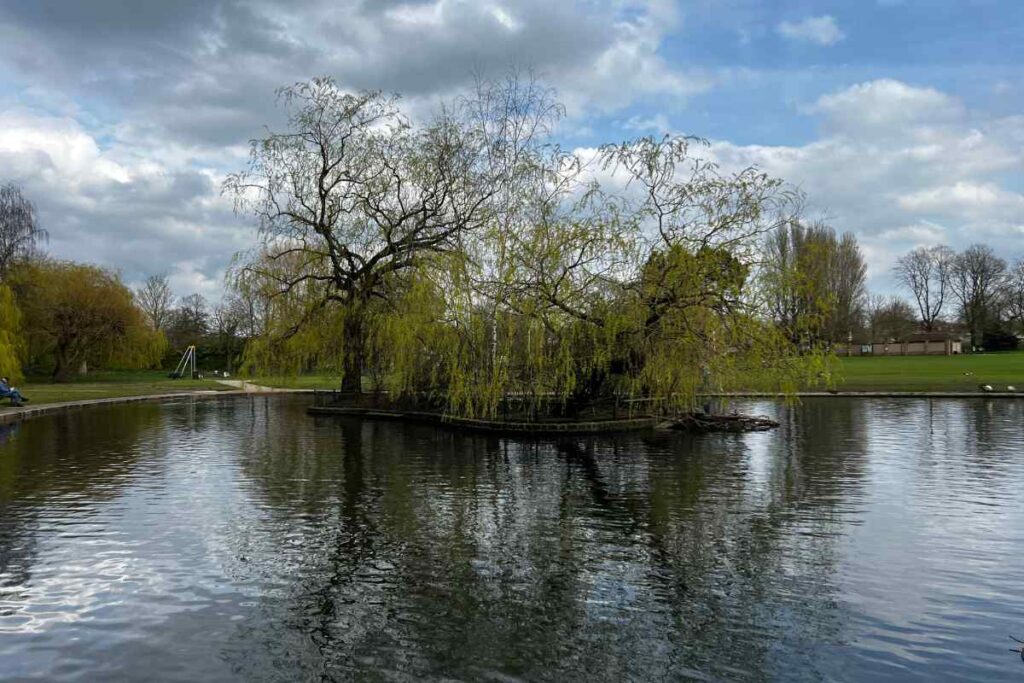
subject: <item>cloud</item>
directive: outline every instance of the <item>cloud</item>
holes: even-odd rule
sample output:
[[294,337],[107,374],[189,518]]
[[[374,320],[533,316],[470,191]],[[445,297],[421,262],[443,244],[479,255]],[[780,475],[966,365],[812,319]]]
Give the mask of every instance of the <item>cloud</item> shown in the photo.
[[917,87],[892,79],[879,79],[853,86],[835,93],[824,95],[812,106],[808,108],[808,112],[823,114],[833,129],[849,133],[883,132],[899,132],[903,127],[948,123],[963,119],[967,110],[956,98],[929,87]]
[[258,0],[245,4],[221,0],[187,2],[171,11],[155,3],[143,3],[128,13],[114,0],[67,8],[57,0],[41,0],[37,3],[15,3],[14,10],[0,22],[0,42],[8,45],[0,60],[29,85],[63,89],[88,98],[102,97],[122,111],[180,140],[218,145],[248,139],[267,121],[270,95],[279,86],[323,74],[334,75],[343,86],[399,92],[413,100],[454,93],[471,83],[474,72],[495,73],[515,64],[534,68],[557,88],[577,116],[595,107],[603,111],[624,108],[640,97],[665,95],[683,97],[706,90],[712,81],[704,72],[672,68],[658,52],[667,33],[679,25],[675,4],[661,0],[595,0],[584,4],[528,0],[512,2],[453,0],[366,2],[358,0],[296,0],[284,12],[278,3]]
[[977,218],[983,219],[998,216],[1005,220],[1012,220],[1014,216],[1024,216],[1024,196],[1003,189],[994,182],[976,182],[961,180],[951,185],[931,187],[901,195],[897,200],[900,207],[912,212],[935,214],[956,215],[966,220]]
[[776,26],[776,31],[786,39],[797,42],[805,42],[823,46],[832,46],[845,38],[845,34],[839,27],[834,17],[830,15],[823,15],[818,17],[809,17],[797,22],[783,21]]
[[138,283],[150,274],[167,271],[178,285],[195,284],[205,296],[216,297],[230,255],[252,243],[252,232],[233,214],[230,202],[218,196],[219,176],[207,170],[168,166],[115,147],[105,147],[73,119],[25,110],[0,113],[0,168],[5,169],[5,179],[17,183],[39,207],[41,223],[50,233],[50,249],[57,257],[98,263],[119,269],[128,283]]
[[1013,187],[1024,171],[1024,136],[1019,132],[1020,117],[985,119],[942,91],[886,79],[857,84],[824,96],[804,111],[819,117],[822,133],[816,140],[796,146],[736,145],[723,140],[714,143],[710,153],[728,169],[755,165],[800,187],[808,197],[810,213],[824,214],[837,229],[856,233],[869,259],[869,273],[874,287],[884,290],[893,288],[888,272],[897,257],[914,246],[944,242],[958,249],[980,240],[987,241],[1008,259],[1024,257],[1024,244],[1020,240],[1024,219],[1024,196]]
[[649,116],[634,115],[621,124],[624,129],[641,133],[651,133],[657,135],[663,135],[669,133],[673,128],[668,118],[665,114],[659,112]]
[[19,182],[38,205],[55,255],[120,267],[131,282],[156,272],[168,272],[180,295],[195,287],[210,296],[234,253],[253,244],[256,231],[219,196],[220,177],[245,165],[248,140],[285,124],[274,99],[275,88],[322,74],[333,75],[343,87],[401,92],[405,107],[419,114],[471,85],[475,73],[494,75],[514,65],[531,68],[559,90],[578,130],[586,130],[589,120],[652,98],[672,98],[675,103],[713,86],[710,75],[670,65],[661,54],[662,43],[682,18],[669,0],[586,0],[585,4],[529,0],[423,0],[370,2],[362,0],[296,0],[285,7],[269,0],[185,0],[173,3],[138,3],[126,12],[122,0],[96,0],[87,4],[35,0],[5,4],[0,21],[0,163],[5,179]]
[[[565,142],[589,145],[631,134],[704,126],[714,112],[686,106],[693,97],[742,82],[740,97],[727,103],[737,131],[749,141],[778,102],[761,100],[764,71],[744,65],[704,67],[679,59],[681,34],[760,29],[749,47],[753,51],[773,26],[784,39],[831,46],[844,38],[835,18],[825,15],[776,25],[761,2],[737,0],[701,6],[665,0],[379,0],[295,0],[286,6],[270,0],[186,0],[174,3],[137,3],[125,13],[123,0],[0,2],[0,179],[18,181],[39,207],[55,255],[120,267],[129,281],[168,271],[180,295],[195,288],[212,297],[231,255],[254,244],[256,232],[248,219],[236,217],[219,193],[220,178],[246,164],[248,139],[284,126],[283,111],[274,105],[274,88],[321,74],[333,75],[343,87],[402,92],[403,104],[418,115],[471,85],[474,72],[493,75],[513,65],[531,67],[560,94],[572,117],[563,130],[576,135]],[[884,272],[886,259],[910,244],[939,235],[957,247],[986,234],[1009,255],[1020,250],[1024,116],[991,116],[946,91],[893,78],[879,78],[810,97],[799,113],[819,123],[819,134],[801,145],[737,145],[721,139],[710,151],[725,165],[756,164],[803,187],[814,209],[834,216],[837,227],[856,231],[872,259],[872,274]],[[771,92],[789,102],[800,83]],[[813,72],[813,83],[830,82],[836,75]],[[1000,82],[1017,83],[1014,72],[999,73]]]
[[95,187],[114,182],[125,182],[128,175],[118,163],[104,157],[95,141],[74,119],[63,117],[36,117],[28,110],[15,109],[0,113],[0,165],[11,179],[36,178],[72,189]]

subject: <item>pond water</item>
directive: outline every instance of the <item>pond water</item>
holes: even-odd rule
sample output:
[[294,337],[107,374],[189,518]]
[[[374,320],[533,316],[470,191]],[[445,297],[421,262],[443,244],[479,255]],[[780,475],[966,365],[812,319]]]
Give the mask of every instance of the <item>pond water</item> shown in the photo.
[[0,680],[137,680],[625,680],[1023,680],[1024,666],[1008,636],[1024,637],[1024,401],[817,399],[792,408],[770,402],[745,404],[743,410],[776,416],[783,427],[767,434],[690,436],[661,432],[552,441],[504,439],[386,421],[306,417],[304,399],[259,397],[104,408],[33,420],[0,433]]

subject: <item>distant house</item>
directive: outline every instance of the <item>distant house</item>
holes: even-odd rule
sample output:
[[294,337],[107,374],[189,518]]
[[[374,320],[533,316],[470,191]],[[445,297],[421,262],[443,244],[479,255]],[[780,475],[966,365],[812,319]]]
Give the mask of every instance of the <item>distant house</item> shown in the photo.
[[834,344],[833,349],[838,356],[895,356],[918,355],[957,355],[962,353],[962,341],[958,336],[938,334],[929,334],[922,333],[911,335],[900,341],[871,341]]

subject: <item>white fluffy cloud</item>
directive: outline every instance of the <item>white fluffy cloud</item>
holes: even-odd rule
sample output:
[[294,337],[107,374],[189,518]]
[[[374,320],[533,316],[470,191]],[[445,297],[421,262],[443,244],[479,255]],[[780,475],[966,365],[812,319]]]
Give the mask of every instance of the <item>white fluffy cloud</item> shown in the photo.
[[107,182],[127,182],[128,176],[124,168],[102,155],[96,142],[74,119],[66,117],[39,117],[24,109],[12,109],[0,113],[0,165],[9,176],[38,180],[48,184],[76,189],[100,186]]
[[215,294],[232,254],[253,244],[255,232],[219,195],[220,177],[244,165],[248,139],[283,123],[272,93],[276,87],[321,74],[333,74],[343,87],[391,90],[404,93],[406,106],[418,113],[471,84],[475,71],[490,75],[514,65],[534,68],[545,81],[557,87],[579,130],[591,113],[602,116],[651,97],[683,99],[712,85],[706,74],[672,67],[659,52],[666,35],[681,22],[672,0],[584,0],[579,3],[553,3],[546,0],[380,0],[297,0],[285,9],[272,1],[185,0],[172,6],[145,2],[128,14],[118,0],[69,5],[59,0],[11,4],[0,20],[0,87],[0,155],[1,180],[18,182],[38,205],[55,256],[87,260],[122,269],[125,279],[135,283],[151,273],[168,272],[178,293]]
[[[398,90],[416,112],[468,86],[475,71],[494,74],[512,65],[529,66],[560,92],[579,135],[588,127],[610,137],[671,130],[671,123],[698,115],[684,107],[689,99],[717,87],[730,67],[697,68],[668,58],[667,42],[699,23],[698,6],[667,0],[376,0],[294,0],[286,9],[274,1],[184,0],[174,3],[141,3],[127,14],[120,0],[69,3],[59,0],[8,3],[0,20],[0,178],[20,183],[39,206],[55,255],[119,267],[130,282],[166,270],[180,295],[196,289],[214,295],[232,254],[253,244],[254,230],[219,194],[220,178],[245,164],[248,139],[283,123],[272,98],[275,87],[321,74],[334,75],[344,87]],[[943,91],[883,77],[819,97],[799,112],[822,122],[818,139],[800,146],[715,145],[712,151],[726,165],[756,164],[803,187],[813,208],[833,217],[838,228],[856,230],[870,256],[873,276],[883,275],[895,253],[914,244],[944,240],[956,247],[983,236],[1009,255],[1019,252],[1024,116],[988,117]],[[814,45],[833,45],[845,37],[834,17],[827,15],[778,24],[757,14],[763,30]],[[756,82],[760,72],[749,68],[749,81]]]
[[221,178],[210,170],[171,167],[151,158],[139,158],[138,151],[102,147],[95,137],[74,120],[23,109],[0,113],[0,168],[4,169],[6,181],[15,182],[40,208],[42,224],[50,231],[50,250],[58,257],[98,263],[118,268],[129,282],[138,282],[150,273],[166,272],[180,292],[197,291],[212,298],[218,295],[225,266],[233,253],[251,242],[251,233],[232,214],[230,202],[220,197],[217,188]]
[[756,165],[799,186],[807,194],[810,212],[825,215],[836,228],[856,232],[868,257],[872,284],[881,290],[892,287],[888,272],[897,256],[918,245],[942,242],[959,249],[975,241],[987,241],[1008,259],[1024,256],[1024,195],[1013,189],[1011,179],[1024,173],[1024,139],[1019,132],[1019,119],[981,119],[956,100],[937,90],[891,80],[864,82],[822,97],[805,111],[821,117],[822,137],[803,146],[738,146],[722,140],[713,144],[712,153],[726,168]]
[[855,85],[844,90],[821,97],[808,111],[824,115],[828,126],[843,133],[871,134],[880,135],[888,133],[901,134],[910,126],[923,126],[933,124],[944,124],[963,119],[965,112],[963,105],[956,99],[933,88],[912,86],[894,79],[881,79]]
[[830,14],[816,17],[809,17],[797,22],[784,21],[778,24],[776,29],[779,34],[787,39],[799,42],[807,42],[823,46],[831,46],[845,38],[844,32],[840,29],[836,20]]

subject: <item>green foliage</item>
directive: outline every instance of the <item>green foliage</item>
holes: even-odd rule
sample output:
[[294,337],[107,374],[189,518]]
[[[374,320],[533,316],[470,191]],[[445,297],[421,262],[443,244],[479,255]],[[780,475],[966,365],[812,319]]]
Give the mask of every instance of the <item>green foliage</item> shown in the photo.
[[55,380],[67,380],[84,362],[92,367],[146,368],[158,363],[166,347],[164,336],[149,325],[143,313],[134,303],[132,292],[122,284],[116,274],[98,267],[68,262],[46,260],[20,264],[11,271],[9,281],[23,315],[29,350],[29,362],[34,365],[52,367]]
[[25,351],[25,347],[21,332],[21,313],[16,304],[13,292],[8,286],[0,284],[0,375],[6,376],[13,382],[20,382],[23,378],[21,360]]
[[867,300],[865,289],[866,266],[854,236],[850,232],[837,237],[833,229],[822,223],[806,226],[796,220],[782,225],[768,235],[765,244],[761,289],[767,310],[779,326],[785,330],[791,340],[804,346],[843,341],[860,329]]
[[[814,349],[799,349],[789,330],[780,331],[764,313],[758,294],[781,283],[764,282],[758,264],[764,235],[793,222],[799,198],[780,181],[752,168],[726,174],[698,155],[702,141],[689,138],[644,138],[602,148],[591,162],[543,140],[552,115],[561,111],[541,91],[514,81],[484,90],[421,128],[409,126],[392,99],[373,93],[343,95],[326,79],[285,89],[292,131],[255,142],[249,171],[231,177],[226,186],[260,222],[261,248],[240,261],[235,282],[262,305],[262,333],[246,348],[246,369],[257,374],[338,371],[344,389],[359,390],[365,382],[394,396],[428,401],[461,416],[492,417],[510,400],[531,414],[573,412],[600,402],[638,396],[666,409],[692,406],[701,392],[751,388],[786,391],[829,378],[828,356]],[[783,269],[779,278],[803,277],[805,273]]]

